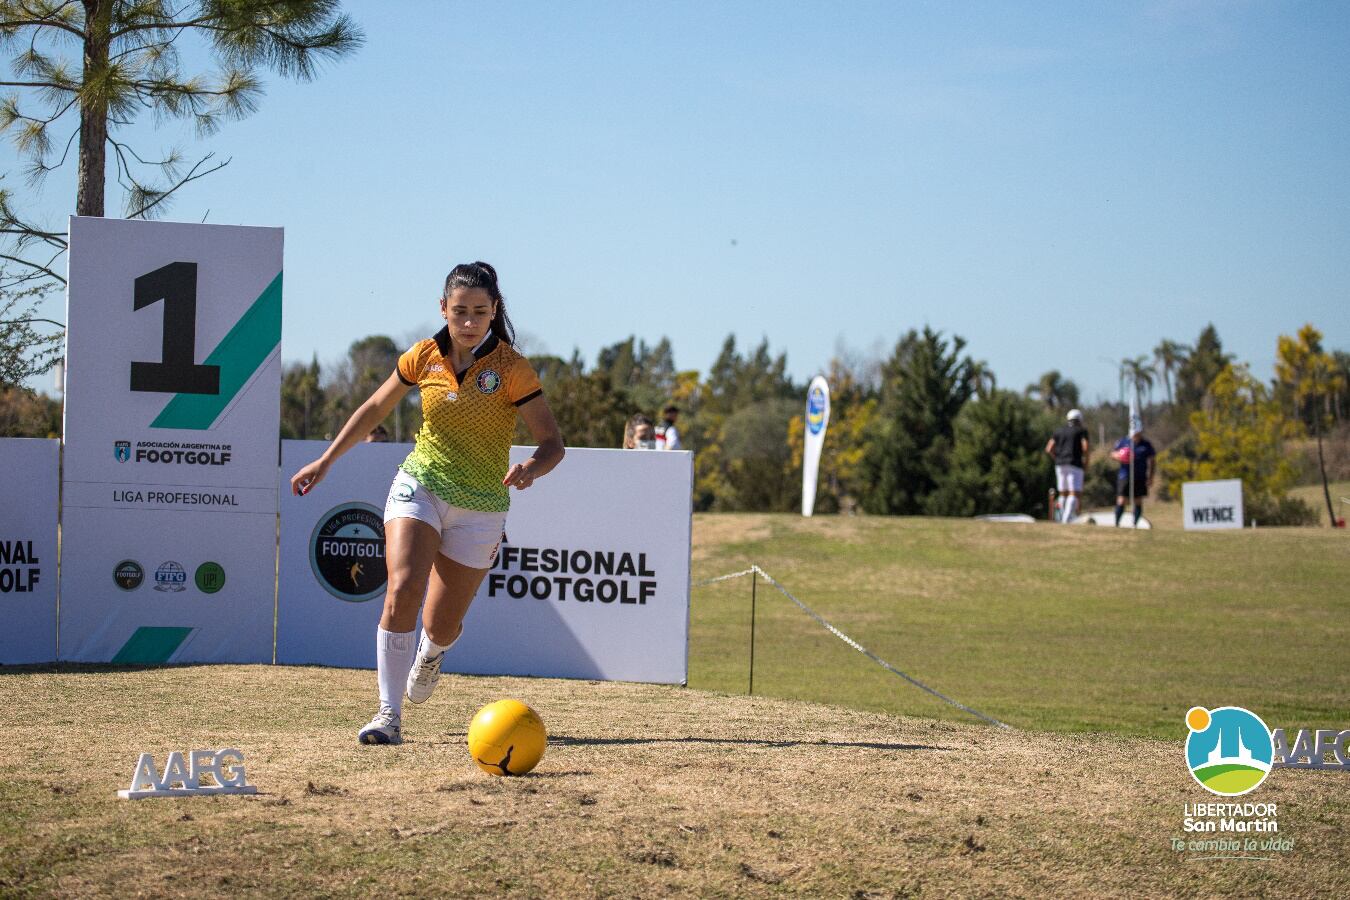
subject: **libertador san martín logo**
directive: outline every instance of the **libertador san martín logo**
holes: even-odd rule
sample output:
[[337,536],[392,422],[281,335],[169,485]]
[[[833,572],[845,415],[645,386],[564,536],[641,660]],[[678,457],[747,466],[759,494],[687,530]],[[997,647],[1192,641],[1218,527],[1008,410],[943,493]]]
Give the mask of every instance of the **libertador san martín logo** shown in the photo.
[[1185,718],[1189,730],[1185,747],[1187,763],[1193,777],[1205,789],[1217,795],[1229,797],[1244,795],[1259,786],[1269,774],[1274,760],[1274,746],[1270,730],[1259,717],[1244,708],[1228,706],[1209,710],[1199,706],[1190,709]]

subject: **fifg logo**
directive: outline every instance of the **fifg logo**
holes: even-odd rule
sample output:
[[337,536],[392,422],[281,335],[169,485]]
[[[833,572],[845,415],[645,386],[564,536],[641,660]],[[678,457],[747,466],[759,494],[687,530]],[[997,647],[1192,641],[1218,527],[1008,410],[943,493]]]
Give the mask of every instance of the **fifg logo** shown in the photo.
[[176,561],[166,561],[156,570],[155,577],[156,585],[154,590],[164,592],[180,592],[186,590],[187,574],[185,569]]
[[1260,718],[1246,709],[1231,706],[1207,710],[1202,707],[1194,707],[1186,714],[1186,723],[1189,730],[1185,747],[1188,766],[1197,783],[1214,794],[1230,797],[1246,794],[1260,785],[1268,775],[1274,758],[1274,748],[1270,730]]

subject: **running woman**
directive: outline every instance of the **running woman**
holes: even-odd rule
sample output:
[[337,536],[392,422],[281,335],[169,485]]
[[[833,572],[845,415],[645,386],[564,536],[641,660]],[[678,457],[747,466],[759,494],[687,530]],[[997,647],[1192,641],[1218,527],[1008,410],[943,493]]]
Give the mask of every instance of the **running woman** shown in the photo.
[[[357,735],[361,744],[400,744],[402,697],[419,704],[429,698],[437,682],[445,653],[462,633],[462,621],[503,537],[511,486],[522,491],[553,469],[565,455],[561,435],[531,365],[513,348],[514,334],[494,269],[485,262],[457,265],[447,277],[439,306],[447,326],[401,355],[395,372],[351,417],[322,456],[298,471],[291,480],[293,494],[306,494],[324,478],[330,466],[385,418],[414,385],[420,390],[424,419],[413,449],[393,479],[384,514],[388,584],[376,645],[380,710]],[[518,413],[538,444],[530,460],[509,467],[509,451]],[[413,643],[420,608],[423,632],[420,644]]]

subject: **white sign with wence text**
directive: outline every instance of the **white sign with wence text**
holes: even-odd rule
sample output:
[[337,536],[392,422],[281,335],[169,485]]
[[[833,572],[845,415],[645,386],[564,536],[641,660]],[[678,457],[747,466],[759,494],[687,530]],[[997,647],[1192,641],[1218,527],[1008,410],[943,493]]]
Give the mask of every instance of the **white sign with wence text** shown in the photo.
[[[528,675],[679,684],[687,679],[692,465],[691,453],[569,449],[560,466],[525,491],[512,490],[506,538],[466,617],[464,635],[447,654],[443,671],[470,674]],[[278,662],[372,668],[375,662],[375,631],[383,598],[383,583],[368,577],[384,570],[382,516],[389,485],[409,446],[362,444],[335,463],[324,481],[303,497],[282,494],[282,551],[278,600]],[[284,441],[282,489],[294,471],[323,452],[324,442]],[[512,447],[511,463],[525,461],[534,448]]]
[[67,312],[61,655],[65,660],[130,663],[271,661],[274,599],[283,235],[281,229],[77,218],[71,218]]
[[1182,487],[1184,526],[1187,530],[1241,529],[1244,524],[1242,482],[1238,479],[1209,481],[1185,482]]

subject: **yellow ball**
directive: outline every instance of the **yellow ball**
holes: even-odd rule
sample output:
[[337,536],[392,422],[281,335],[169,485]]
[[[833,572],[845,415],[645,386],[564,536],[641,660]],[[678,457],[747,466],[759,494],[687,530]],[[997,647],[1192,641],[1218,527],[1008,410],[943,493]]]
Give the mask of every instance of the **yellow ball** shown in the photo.
[[496,776],[522,775],[532,770],[544,755],[547,739],[545,727],[537,713],[524,703],[513,699],[504,699],[486,705],[475,714],[469,726],[467,743],[470,754],[479,767],[488,773]]

